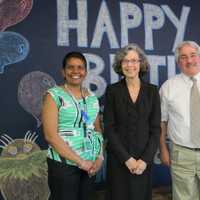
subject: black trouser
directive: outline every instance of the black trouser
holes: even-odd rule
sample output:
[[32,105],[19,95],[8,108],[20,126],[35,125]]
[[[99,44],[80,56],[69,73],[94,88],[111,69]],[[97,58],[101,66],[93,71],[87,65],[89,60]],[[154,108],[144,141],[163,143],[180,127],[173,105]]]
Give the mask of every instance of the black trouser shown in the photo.
[[50,200],[89,200],[93,198],[94,192],[94,183],[95,177],[93,177],[89,178],[88,173],[80,169],[77,167],[58,162],[51,159],[47,158],[48,170],[48,182],[51,193]]

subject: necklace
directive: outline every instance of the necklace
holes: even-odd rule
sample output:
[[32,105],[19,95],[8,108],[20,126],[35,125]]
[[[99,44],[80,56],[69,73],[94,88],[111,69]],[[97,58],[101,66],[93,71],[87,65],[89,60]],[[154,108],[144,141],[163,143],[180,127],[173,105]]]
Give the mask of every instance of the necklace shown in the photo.
[[86,97],[83,95],[83,91],[81,86],[80,88],[80,90],[79,92],[78,90],[76,95],[75,92],[74,92],[70,89],[66,83],[64,85],[64,89],[72,96],[76,99],[79,100],[79,99],[83,99]]
[[77,113],[80,113],[81,115],[80,121],[78,122],[80,128],[82,122],[83,124],[84,132],[84,136],[86,136],[87,122],[88,124],[90,120],[88,114],[87,107],[87,103],[84,95],[83,94],[82,86],[80,89],[81,97],[82,100],[83,98],[83,110],[81,107],[79,102],[77,100],[79,99],[75,98],[75,97],[72,92],[69,88],[65,82],[64,87],[67,91],[67,92],[71,98],[73,102],[76,107],[77,111]]

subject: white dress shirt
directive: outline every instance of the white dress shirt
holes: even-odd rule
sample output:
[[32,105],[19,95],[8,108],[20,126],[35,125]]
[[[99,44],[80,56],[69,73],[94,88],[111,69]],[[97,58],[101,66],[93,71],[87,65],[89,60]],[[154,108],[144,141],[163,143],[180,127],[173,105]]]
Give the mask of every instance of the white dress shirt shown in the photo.
[[[172,78],[168,80],[162,85],[160,89],[161,105],[161,120],[168,123],[167,126],[167,133],[170,139],[176,144],[188,147],[195,148],[200,148],[200,143],[198,147],[194,145],[191,140],[190,127],[190,94],[191,88],[193,84],[192,80],[187,76],[185,74],[181,73]],[[200,73],[193,77],[197,78],[197,83],[199,91],[200,91]],[[200,122],[200,116],[199,118],[199,124]],[[199,101],[199,105],[200,107],[200,103]]]

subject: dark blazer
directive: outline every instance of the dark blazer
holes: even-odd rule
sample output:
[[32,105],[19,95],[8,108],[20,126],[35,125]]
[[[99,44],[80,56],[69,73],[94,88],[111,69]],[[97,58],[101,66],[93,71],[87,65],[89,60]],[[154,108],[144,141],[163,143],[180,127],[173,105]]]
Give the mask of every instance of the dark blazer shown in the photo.
[[104,134],[108,141],[107,149],[108,153],[112,153],[117,158],[119,162],[124,164],[131,156],[136,159],[140,159],[144,160],[147,164],[152,162],[155,153],[158,147],[159,142],[160,130],[160,100],[158,90],[156,86],[151,84],[142,82],[138,97],[135,103],[132,102],[126,83],[125,79],[122,80],[114,84],[108,86],[106,90],[105,96],[104,113]]

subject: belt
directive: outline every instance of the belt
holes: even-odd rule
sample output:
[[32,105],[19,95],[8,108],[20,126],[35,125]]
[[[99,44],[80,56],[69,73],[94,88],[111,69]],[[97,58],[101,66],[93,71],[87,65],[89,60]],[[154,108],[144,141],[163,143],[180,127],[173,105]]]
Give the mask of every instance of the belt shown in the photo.
[[200,151],[200,148],[196,148],[188,147],[180,145],[175,144],[177,145],[177,146],[188,149],[194,151]]

